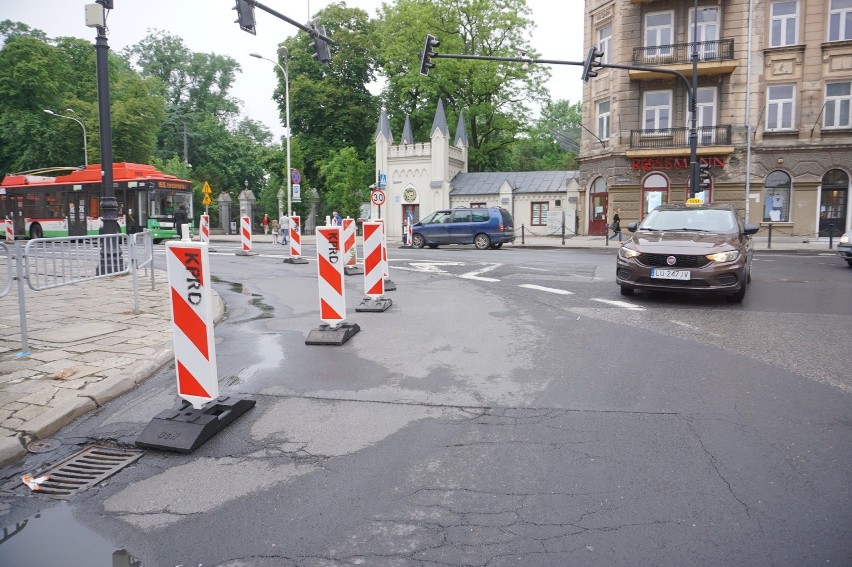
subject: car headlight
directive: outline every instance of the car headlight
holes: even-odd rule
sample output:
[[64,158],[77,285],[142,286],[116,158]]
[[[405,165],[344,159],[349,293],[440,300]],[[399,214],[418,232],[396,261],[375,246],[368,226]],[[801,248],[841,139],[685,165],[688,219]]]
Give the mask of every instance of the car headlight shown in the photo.
[[738,251],[734,250],[735,251],[719,252],[721,253],[711,254],[706,256],[710,261],[722,263],[725,262],[732,262],[738,259],[740,254]]
[[840,243],[846,244],[850,243],[850,233],[844,233],[840,238]]
[[626,246],[619,247],[618,256],[623,259],[627,259],[634,258],[640,254],[639,252],[630,248]]

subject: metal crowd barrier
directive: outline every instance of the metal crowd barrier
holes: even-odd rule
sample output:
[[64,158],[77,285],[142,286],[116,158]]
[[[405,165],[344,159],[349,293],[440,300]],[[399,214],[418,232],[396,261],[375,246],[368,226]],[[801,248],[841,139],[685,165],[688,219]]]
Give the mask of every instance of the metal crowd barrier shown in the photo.
[[117,275],[131,274],[134,297],[134,314],[140,314],[137,273],[140,268],[150,269],[152,291],[155,285],[153,237],[149,231],[131,235],[117,234],[33,239],[26,242],[15,242],[13,254],[11,245],[0,243],[0,277],[5,273],[5,285],[0,281],[0,297],[7,295],[11,289],[12,280],[17,280],[22,352],[18,356],[28,355],[28,346],[24,282],[35,292]]

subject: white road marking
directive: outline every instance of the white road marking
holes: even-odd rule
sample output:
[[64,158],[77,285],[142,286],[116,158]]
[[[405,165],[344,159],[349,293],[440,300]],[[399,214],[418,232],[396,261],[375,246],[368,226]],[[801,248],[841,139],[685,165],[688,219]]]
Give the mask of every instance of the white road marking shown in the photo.
[[591,298],[592,301],[594,301],[618,307],[626,308],[626,309],[638,311],[644,311],[645,308],[626,302],[622,301],[610,300],[599,298]]
[[697,331],[701,330],[700,328],[690,324],[677,320],[670,320],[671,323],[685,327],[691,330],[695,330]]
[[[410,265],[412,271],[431,273],[449,274],[449,272],[443,269],[442,266],[461,266],[466,265],[462,262],[411,262]],[[396,266],[396,269],[402,269],[402,267]]]
[[502,265],[503,264],[497,263],[496,264],[492,264],[480,269],[465,273],[460,276],[461,278],[466,279],[489,282],[498,282],[501,280],[493,278],[481,277],[479,275],[486,272],[493,270]]
[[548,292],[558,294],[565,295],[569,295],[573,294],[573,292],[566,290],[541,286],[533,284],[519,284],[519,287]]

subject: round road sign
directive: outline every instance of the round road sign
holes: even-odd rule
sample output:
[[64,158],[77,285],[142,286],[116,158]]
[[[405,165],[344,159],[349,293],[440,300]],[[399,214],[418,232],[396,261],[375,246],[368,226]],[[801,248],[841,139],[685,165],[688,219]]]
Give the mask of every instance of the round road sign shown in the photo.
[[380,206],[385,202],[385,195],[383,191],[379,190],[373,190],[371,193],[371,199],[374,204]]
[[299,170],[294,168],[291,171],[291,182],[295,184],[300,184],[301,180],[301,174]]

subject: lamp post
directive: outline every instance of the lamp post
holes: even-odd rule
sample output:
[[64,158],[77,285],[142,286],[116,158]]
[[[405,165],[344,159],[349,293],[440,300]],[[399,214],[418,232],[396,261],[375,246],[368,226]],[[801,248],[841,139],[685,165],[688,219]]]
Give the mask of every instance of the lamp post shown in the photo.
[[[78,118],[71,116],[60,114],[48,109],[44,109],[44,112],[52,116],[60,117],[72,120],[78,123],[81,127],[83,131],[84,158],[84,162],[86,167],[88,166],[87,139],[87,135],[85,126],[83,122]],[[65,110],[70,113],[77,114],[71,109],[69,108]]]
[[285,123],[287,171],[286,170],[287,184],[287,211],[288,217],[292,215],[291,196],[292,198],[291,162],[290,137],[291,139],[290,124],[289,85],[288,60],[288,49],[283,46],[279,48],[279,57],[284,59],[284,68],[276,61],[267,58],[255,53],[249,54],[253,57],[271,62],[277,66],[284,76],[285,80]]

